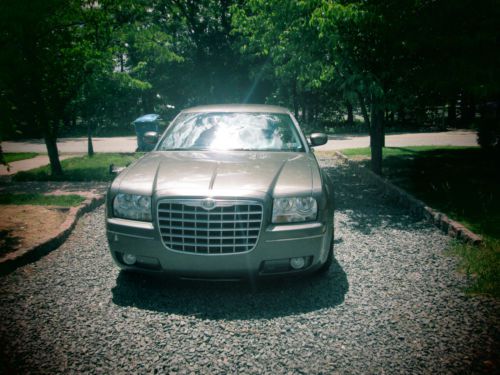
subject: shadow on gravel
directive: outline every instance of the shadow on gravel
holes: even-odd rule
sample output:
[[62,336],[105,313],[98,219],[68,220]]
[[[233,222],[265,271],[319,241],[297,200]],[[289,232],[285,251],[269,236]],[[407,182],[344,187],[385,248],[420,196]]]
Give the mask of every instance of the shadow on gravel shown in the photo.
[[335,209],[337,213],[345,213],[349,221],[343,223],[351,229],[365,235],[370,235],[375,230],[381,228],[389,228],[403,230],[415,225],[417,219],[411,216],[409,211],[404,208],[399,206],[397,202],[391,201],[390,197],[384,196],[380,188],[372,184],[359,176],[355,170],[346,164],[342,164],[334,168],[323,168],[332,178],[335,182],[336,186],[335,195]]
[[321,276],[307,276],[296,278],[262,280],[256,285],[248,282],[192,281],[169,279],[161,276],[121,273],[117,277],[116,285],[112,291],[114,303],[120,306],[127,306],[164,313],[194,316],[203,319],[247,320],[252,319],[267,319],[305,313],[325,308],[331,308],[343,303],[345,294],[348,290],[348,283],[346,275],[339,263],[335,259],[328,274]]

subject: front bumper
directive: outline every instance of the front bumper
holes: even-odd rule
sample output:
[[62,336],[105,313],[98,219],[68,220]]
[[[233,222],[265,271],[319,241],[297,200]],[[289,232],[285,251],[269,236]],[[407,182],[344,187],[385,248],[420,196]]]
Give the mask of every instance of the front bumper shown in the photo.
[[[107,227],[107,236],[111,253],[116,263],[123,269],[129,269],[156,272],[164,272],[174,276],[193,278],[244,278],[260,276],[311,272],[318,268],[326,261],[331,245],[333,234],[333,224],[317,222],[300,224],[272,225],[262,228],[257,244],[253,250],[239,253],[223,254],[199,254],[176,251],[166,248],[161,241],[159,231],[152,223],[146,223],[123,219],[108,218],[106,223]],[[306,266],[299,270],[295,270],[290,267],[290,258],[306,257]],[[123,263],[122,257],[124,253],[136,255],[138,262],[131,267]]]

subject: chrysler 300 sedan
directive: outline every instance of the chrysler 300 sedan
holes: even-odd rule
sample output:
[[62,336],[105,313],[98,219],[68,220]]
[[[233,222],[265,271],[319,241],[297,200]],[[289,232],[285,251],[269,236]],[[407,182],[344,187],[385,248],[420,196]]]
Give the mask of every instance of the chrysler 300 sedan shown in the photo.
[[317,132],[306,139],[294,117],[288,110],[280,107],[263,105],[222,105],[197,107],[182,111],[158,140],[158,134],[148,133],[149,142],[157,142],[153,150],[120,173],[110,186],[107,197],[107,236],[112,257],[120,268],[128,270],[164,272],[178,277],[227,279],[326,271],[333,259],[333,188],[331,179],[319,167],[311,147],[326,143],[327,137]]

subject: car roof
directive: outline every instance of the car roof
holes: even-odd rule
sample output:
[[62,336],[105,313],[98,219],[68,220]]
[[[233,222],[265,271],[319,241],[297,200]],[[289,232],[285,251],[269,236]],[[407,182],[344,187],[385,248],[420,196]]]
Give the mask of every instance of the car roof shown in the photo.
[[222,104],[220,105],[209,105],[199,106],[185,109],[181,112],[186,113],[211,112],[253,112],[276,113],[281,113],[286,114],[290,113],[288,109],[279,106],[258,104]]

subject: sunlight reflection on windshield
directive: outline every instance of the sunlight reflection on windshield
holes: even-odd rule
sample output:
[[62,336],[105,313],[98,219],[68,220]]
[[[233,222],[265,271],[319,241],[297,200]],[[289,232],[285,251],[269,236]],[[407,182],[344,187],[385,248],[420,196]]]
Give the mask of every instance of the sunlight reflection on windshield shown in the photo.
[[187,114],[176,121],[170,128],[159,149],[163,150],[182,149],[195,150],[279,150],[302,150],[302,144],[293,123],[287,114],[237,113],[198,113],[196,114]]

